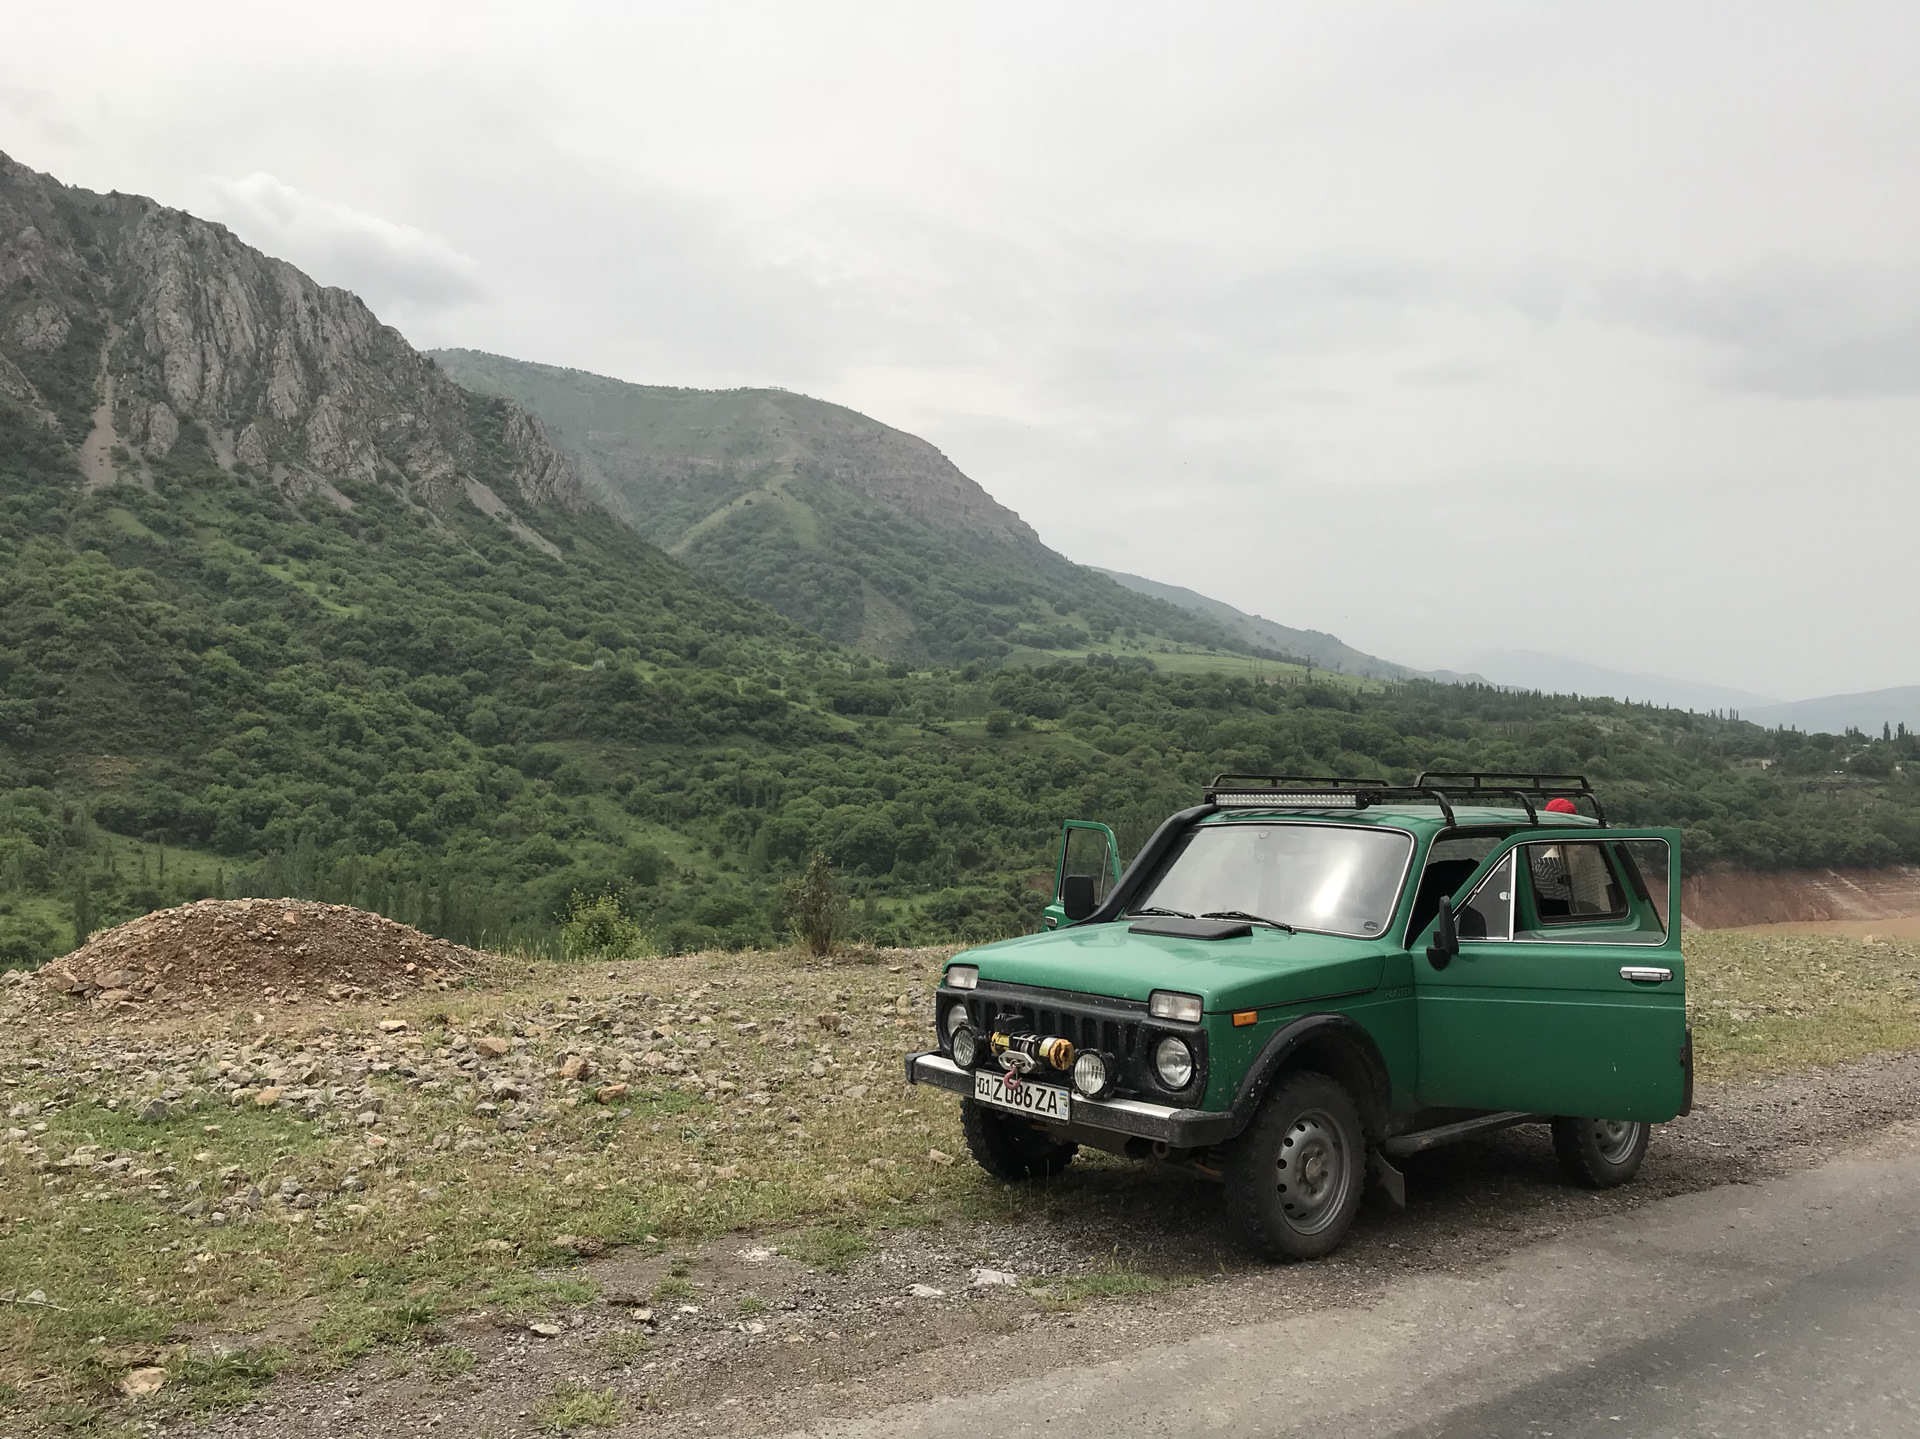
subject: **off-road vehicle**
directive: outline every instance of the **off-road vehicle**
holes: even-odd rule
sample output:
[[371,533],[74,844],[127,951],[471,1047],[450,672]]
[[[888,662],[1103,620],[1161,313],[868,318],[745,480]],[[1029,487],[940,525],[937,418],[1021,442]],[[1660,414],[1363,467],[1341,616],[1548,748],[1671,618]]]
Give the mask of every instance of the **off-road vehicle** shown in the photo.
[[1397,1204],[1406,1200],[1395,1158],[1509,1125],[1548,1123],[1561,1164],[1577,1183],[1604,1188],[1630,1180],[1641,1166],[1651,1127],[1691,1108],[1692,1064],[1680,947],[1678,831],[1613,827],[1582,776],[1424,773],[1410,787],[1346,778],[1220,775],[1199,805],[1166,819],[1122,873],[1112,831],[1084,820],[1065,823],[1045,932],[965,951],[947,964],[934,1006],[938,1049],[907,1056],[907,1079],[959,1092],[967,1144],[985,1170],[1010,1182],[1057,1174],[1083,1145],[1176,1162],[1222,1182],[1231,1224],[1250,1246],[1273,1257],[1316,1257],[1336,1248],[1350,1227],[1369,1173]]

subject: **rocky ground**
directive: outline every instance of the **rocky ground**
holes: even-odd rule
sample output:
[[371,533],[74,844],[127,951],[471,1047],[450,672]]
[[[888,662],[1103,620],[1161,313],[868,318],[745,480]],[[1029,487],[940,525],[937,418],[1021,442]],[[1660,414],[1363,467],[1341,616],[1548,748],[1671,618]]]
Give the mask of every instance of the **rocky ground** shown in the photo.
[[[1086,1155],[1050,1186],[1014,1190],[986,1180],[963,1154],[951,1096],[901,1084],[899,1056],[922,1043],[941,952],[883,951],[823,965],[795,955],[696,956],[581,969],[498,960],[454,983],[395,999],[262,996],[255,1003],[193,1009],[55,995],[19,979],[0,988],[0,1328],[0,1427],[15,1433],[133,1428],[224,1435],[518,1434],[589,1429],[663,1435],[772,1433],[901,1398],[969,1389],[984,1372],[1004,1377],[1302,1307],[1361,1302],[1406,1269],[1469,1270],[1535,1239],[1652,1199],[1801,1166],[1920,1112],[1920,1053],[1704,1084],[1697,1113],[1661,1129],[1640,1182],[1599,1195],[1563,1183],[1543,1129],[1524,1128],[1407,1161],[1408,1210],[1371,1195],[1353,1240],[1327,1262],[1275,1269],[1246,1261],[1222,1232],[1215,1189],[1183,1172]],[[1756,1016],[1744,1008],[1726,1018],[1725,1044],[1774,1022],[1853,1032],[1821,1016]],[[1865,980],[1908,960],[1873,949],[1852,965]],[[1720,989],[1702,972],[1705,1033]],[[1788,958],[1826,968],[1838,950]]]
[[[1544,1129],[1524,1128],[1408,1161],[1409,1209],[1399,1212],[1375,1194],[1352,1241],[1329,1261],[1277,1269],[1249,1262],[1225,1241],[1212,1188],[1171,1171],[1114,1165],[1059,1181],[1046,1207],[1008,1222],[984,1219],[894,1230],[836,1274],[793,1254],[780,1233],[730,1235],[717,1243],[606,1255],[585,1265],[604,1291],[541,1329],[471,1317],[404,1358],[387,1357],[325,1381],[283,1387],[270,1402],[209,1427],[218,1435],[530,1434],[553,1424],[568,1400],[626,1433],[762,1435],[904,1399],[964,1391],[989,1372],[1001,1381],[1055,1366],[1069,1355],[1100,1361],[1144,1345],[1307,1307],[1361,1302],[1392,1277],[1410,1270],[1468,1270],[1579,1223],[1694,1189],[1747,1182],[1815,1161],[1920,1113],[1920,1054],[1864,1060],[1826,1072],[1724,1086],[1704,1094],[1696,1114],[1662,1128],[1640,1182],[1606,1194],[1574,1189],[1561,1180]],[[669,1299],[651,1297],[676,1276]]]

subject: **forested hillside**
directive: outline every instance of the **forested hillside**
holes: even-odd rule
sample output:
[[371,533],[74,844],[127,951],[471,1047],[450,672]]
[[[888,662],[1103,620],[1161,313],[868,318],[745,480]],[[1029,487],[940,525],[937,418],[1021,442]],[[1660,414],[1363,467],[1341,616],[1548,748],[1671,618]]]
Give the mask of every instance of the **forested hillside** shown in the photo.
[[826,636],[886,659],[921,665],[1085,655],[1089,650],[1156,655],[1175,648],[1286,659],[1291,653],[1066,560],[927,442],[842,407],[781,390],[712,391],[636,385],[588,373],[465,350],[442,350],[434,356],[453,378],[477,391],[511,400],[540,417],[597,498],[646,537],[709,578]]
[[31,962],[71,947],[77,934],[197,894],[285,894],[352,902],[465,941],[549,943],[578,897],[613,896],[662,949],[769,942],[783,929],[782,889],[816,848],[833,860],[860,932],[880,940],[998,935],[1034,925],[1061,817],[1105,818],[1131,847],[1217,770],[1337,771],[1403,779],[1427,766],[1584,769],[1621,819],[1685,825],[1691,862],[1767,866],[1920,860],[1913,737],[1806,737],[1685,713],[1416,682],[1379,688],[1301,682],[1290,672],[1178,673],[1115,649],[1042,666],[888,664],[833,643],[700,577],[586,500],[533,421],[509,401],[460,392],[358,305],[196,221],[131,197],[91,196],[0,166],[0,361],[0,959]]

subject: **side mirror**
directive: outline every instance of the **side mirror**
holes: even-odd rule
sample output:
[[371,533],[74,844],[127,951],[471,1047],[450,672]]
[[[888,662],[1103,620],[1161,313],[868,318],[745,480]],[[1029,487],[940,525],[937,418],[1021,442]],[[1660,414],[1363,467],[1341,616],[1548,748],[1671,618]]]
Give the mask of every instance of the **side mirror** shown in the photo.
[[1077,923],[1092,914],[1097,907],[1095,895],[1095,880],[1092,875],[1080,874],[1069,874],[1062,877],[1060,898],[1063,912],[1068,921]]
[[1427,956],[1434,969],[1444,969],[1459,952],[1459,937],[1451,897],[1443,896],[1439,901],[1434,941],[1427,949]]

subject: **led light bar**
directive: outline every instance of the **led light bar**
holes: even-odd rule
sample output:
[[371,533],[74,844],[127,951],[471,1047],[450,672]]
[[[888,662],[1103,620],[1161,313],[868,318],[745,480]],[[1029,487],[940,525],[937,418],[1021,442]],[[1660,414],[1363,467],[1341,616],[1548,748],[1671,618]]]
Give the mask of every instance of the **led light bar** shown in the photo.
[[1350,793],[1268,790],[1247,790],[1243,791],[1214,791],[1211,796],[1213,802],[1221,807],[1272,808],[1329,808],[1356,809],[1361,807],[1359,795]]

